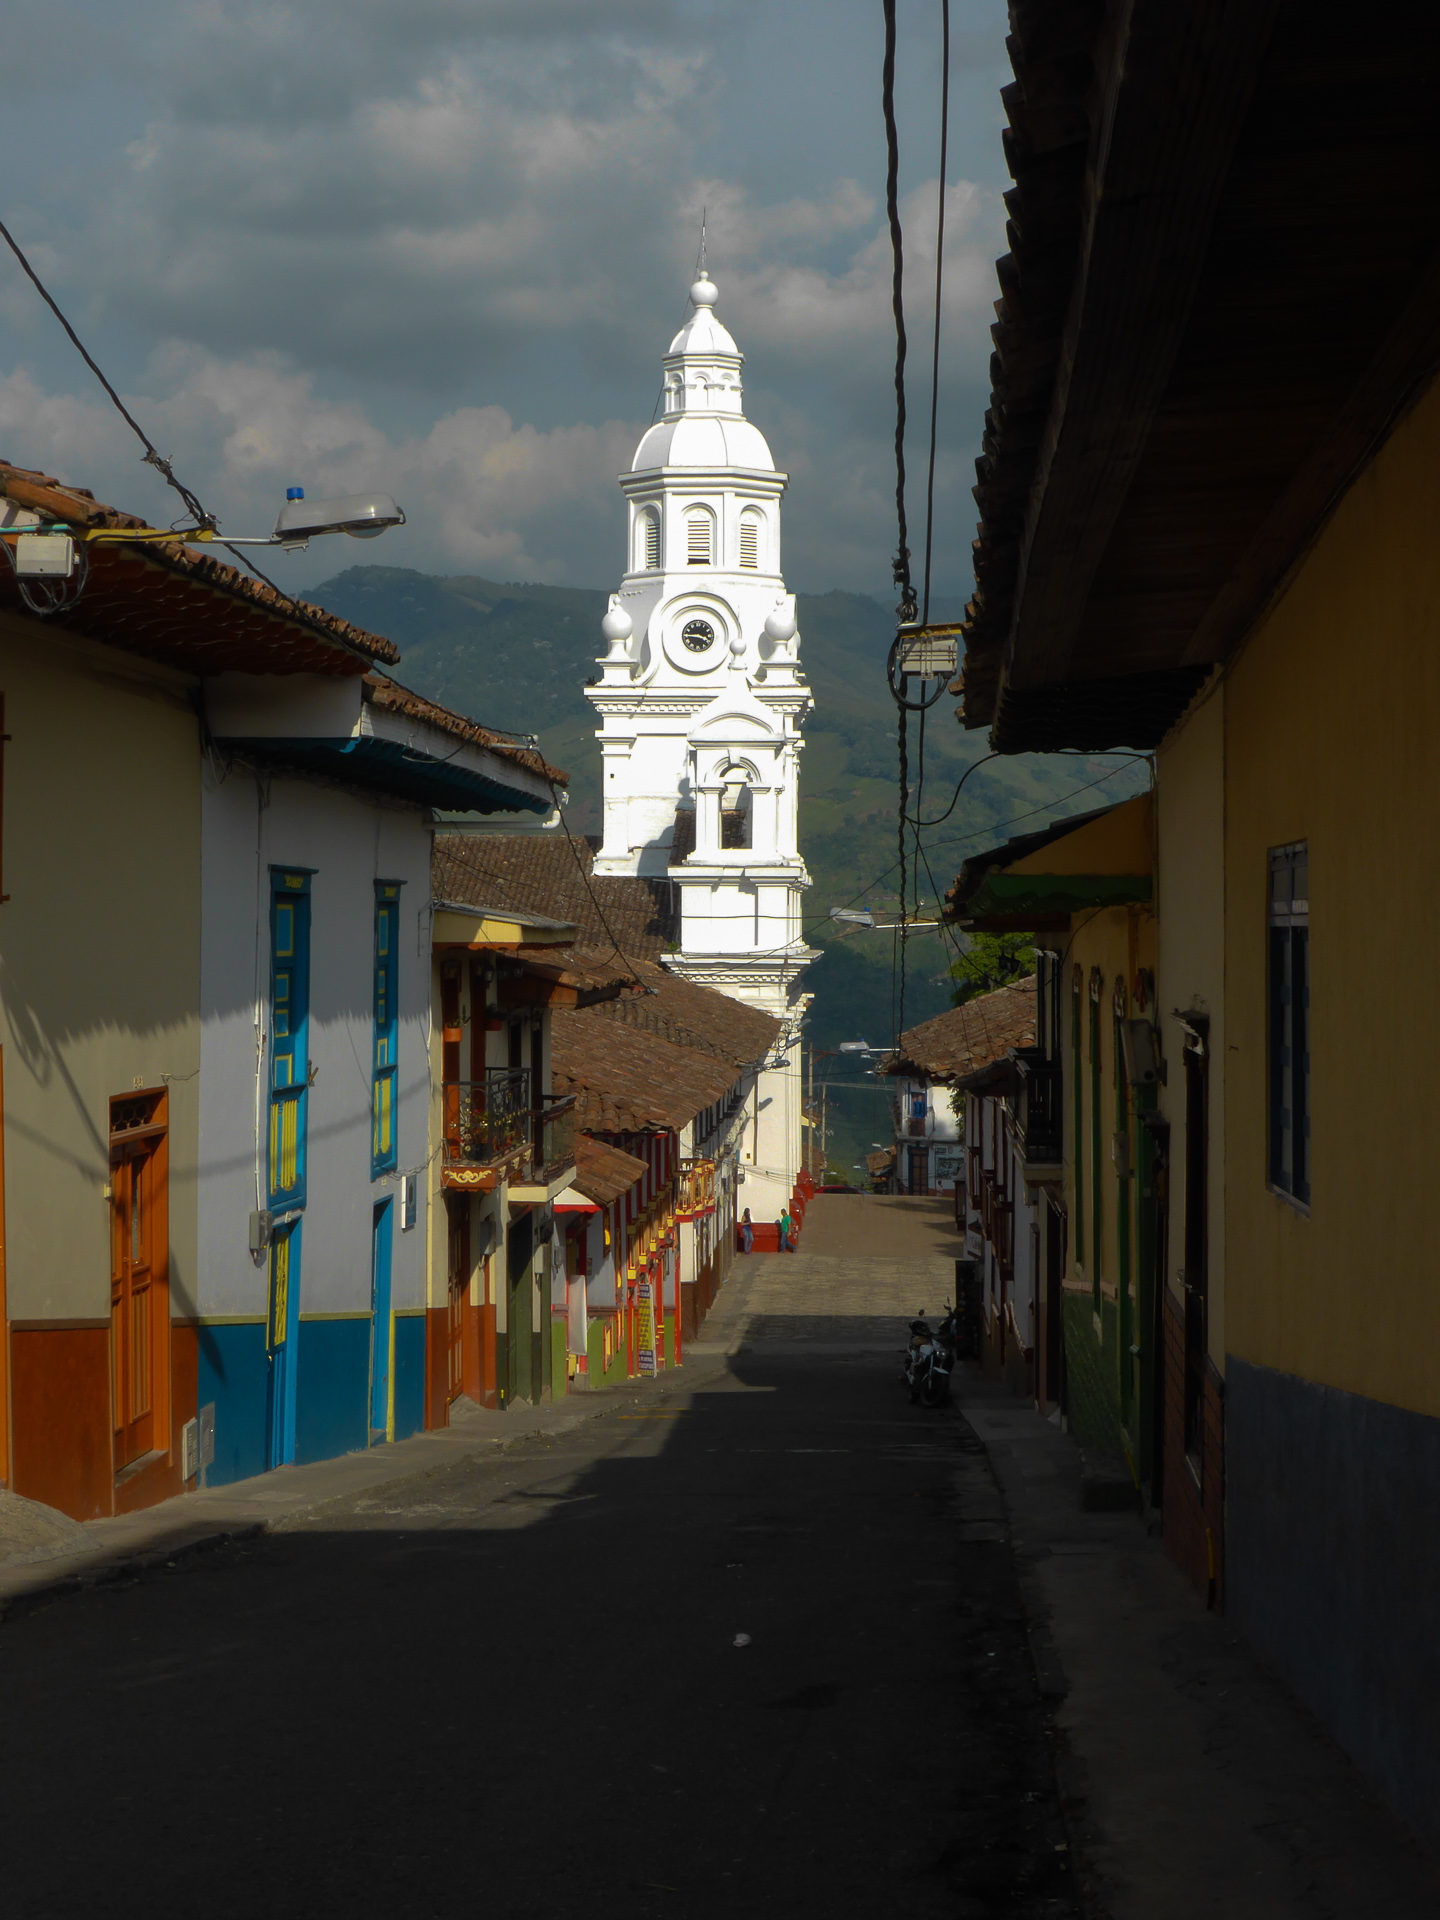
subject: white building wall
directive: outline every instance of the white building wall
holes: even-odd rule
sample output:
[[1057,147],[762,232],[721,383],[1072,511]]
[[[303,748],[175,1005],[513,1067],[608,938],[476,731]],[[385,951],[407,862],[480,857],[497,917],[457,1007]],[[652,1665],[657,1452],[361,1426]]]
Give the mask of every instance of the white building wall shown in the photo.
[[[198,1313],[202,1316],[263,1320],[267,1305],[267,1265],[249,1254],[249,1214],[265,1204],[266,1025],[270,990],[270,868],[281,865],[312,869],[311,904],[308,1161],[299,1309],[301,1316],[370,1312],[372,1206],[388,1194],[396,1194],[391,1285],[395,1311],[424,1306],[430,951],[430,835],[424,815],[280,774],[257,776],[237,767],[223,778],[207,777],[202,804],[202,887]],[[370,1166],[375,880],[401,882],[398,980],[397,1171],[372,1180]],[[400,1231],[398,1185],[405,1172],[418,1172],[416,1226]]]

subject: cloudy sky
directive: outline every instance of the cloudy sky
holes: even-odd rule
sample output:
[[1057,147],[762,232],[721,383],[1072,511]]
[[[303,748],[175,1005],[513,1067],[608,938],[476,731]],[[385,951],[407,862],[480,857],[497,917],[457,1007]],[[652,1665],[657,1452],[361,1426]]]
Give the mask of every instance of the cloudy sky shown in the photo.
[[[880,0],[125,0],[8,0],[0,90],[6,138],[0,212],[151,436],[232,534],[265,531],[288,483],[319,493],[381,486],[402,500],[411,524],[364,549],[337,539],[274,568],[294,588],[360,560],[517,580],[608,586],[623,564],[617,476],[652,414],[662,351],[686,311],[703,206],[721,314],[746,354],[746,406],[789,475],[785,565],[791,587],[886,592],[893,533],[888,240],[884,231]],[[1004,0],[953,0],[951,135],[935,584],[942,593],[964,592],[974,522],[968,488],[985,396],[994,255],[1002,248]],[[12,260],[0,253],[0,453],[169,524],[176,507]],[[938,0],[900,0],[902,153],[915,412],[925,410],[938,160]]]

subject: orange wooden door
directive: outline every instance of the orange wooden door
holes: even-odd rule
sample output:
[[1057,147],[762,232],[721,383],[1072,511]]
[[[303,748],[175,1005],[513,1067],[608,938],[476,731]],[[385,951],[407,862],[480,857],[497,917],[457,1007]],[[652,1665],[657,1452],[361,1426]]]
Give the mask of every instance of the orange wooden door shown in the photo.
[[124,1468],[154,1447],[155,1238],[154,1152],[150,1141],[136,1141],[116,1148],[112,1166],[112,1276],[111,1281],[113,1400],[116,1469]]

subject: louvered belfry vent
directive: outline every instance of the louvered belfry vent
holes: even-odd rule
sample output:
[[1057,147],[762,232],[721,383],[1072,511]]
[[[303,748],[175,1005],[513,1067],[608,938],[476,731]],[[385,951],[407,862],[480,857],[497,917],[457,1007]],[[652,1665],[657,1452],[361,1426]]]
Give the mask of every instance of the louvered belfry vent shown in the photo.
[[660,562],[660,532],[658,515],[653,511],[648,511],[642,515],[642,543],[644,567],[648,570],[658,569]]
[[702,511],[696,511],[687,516],[687,560],[689,565],[712,565],[711,521],[709,515]]
[[758,540],[759,526],[758,519],[753,515],[748,515],[742,519],[740,527],[740,564],[742,568],[754,569],[758,567]]

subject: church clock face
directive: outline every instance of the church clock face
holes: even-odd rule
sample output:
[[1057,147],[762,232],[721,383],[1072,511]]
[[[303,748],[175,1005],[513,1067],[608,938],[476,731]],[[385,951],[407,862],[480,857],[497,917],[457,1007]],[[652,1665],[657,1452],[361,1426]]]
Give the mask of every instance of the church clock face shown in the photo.
[[682,642],[686,649],[693,653],[704,653],[714,644],[715,636],[714,628],[706,621],[701,619],[692,619],[683,626],[681,636]]

